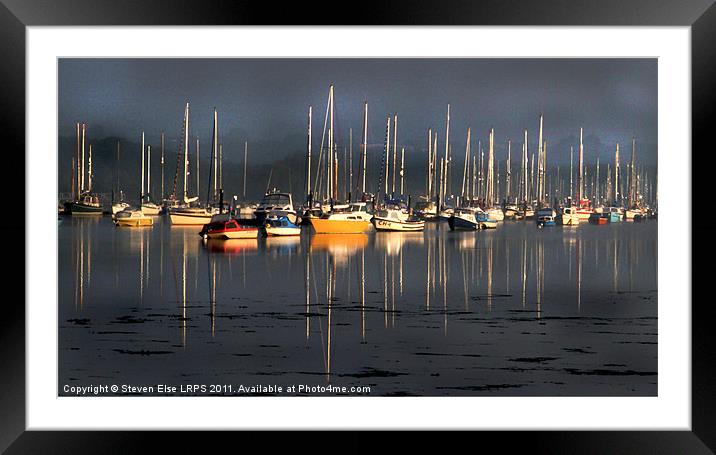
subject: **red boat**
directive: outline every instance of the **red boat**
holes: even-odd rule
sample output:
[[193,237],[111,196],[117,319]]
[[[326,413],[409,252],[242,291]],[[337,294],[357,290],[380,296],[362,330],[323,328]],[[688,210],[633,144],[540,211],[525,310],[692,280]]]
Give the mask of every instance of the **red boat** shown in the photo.
[[221,221],[205,224],[199,234],[201,236],[205,239],[249,239],[258,237],[259,229],[255,226],[243,225],[232,219],[227,221]]

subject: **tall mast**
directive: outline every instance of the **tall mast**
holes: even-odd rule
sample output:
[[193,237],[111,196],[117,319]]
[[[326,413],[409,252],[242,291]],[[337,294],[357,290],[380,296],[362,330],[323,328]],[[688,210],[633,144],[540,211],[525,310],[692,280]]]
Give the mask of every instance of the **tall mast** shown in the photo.
[[[248,144],[247,140],[246,142],[245,140],[244,157],[244,165],[243,186],[243,193],[242,191],[243,198],[245,201],[246,195],[246,188],[247,166]],[[310,189],[309,187],[309,191],[310,193]]]
[[219,151],[218,140],[218,116],[216,108],[214,108],[213,125],[213,136],[212,140],[213,144],[213,148],[212,152],[213,156],[213,201],[216,202],[218,198],[218,155]]
[[120,193],[120,181],[119,172],[120,152],[120,142],[118,139],[117,144],[117,151],[116,172],[117,175],[116,180],[116,188],[117,194],[119,197]]
[[312,142],[312,106],[309,106],[308,115],[307,147],[307,155],[306,178],[306,192],[307,200],[311,200],[311,164]]
[[392,189],[392,193],[395,193],[396,185],[396,176],[397,154],[397,135],[398,117],[397,112],[394,116],[393,140],[393,170]]
[[333,128],[334,124],[334,106],[333,99],[334,87],[331,83],[329,91],[330,120],[329,137],[329,149],[328,158],[326,162],[328,166],[327,194],[329,199],[333,199],[334,194],[333,187],[333,183],[334,175],[333,177],[334,159],[334,132]]
[[522,169],[521,173],[522,181],[522,191],[523,203],[527,203],[528,196],[527,179],[527,152],[528,141],[527,131],[525,128],[524,135],[523,147],[522,160]]
[[388,175],[389,169],[390,145],[391,120],[390,115],[387,116],[386,137],[386,144],[385,149],[386,153],[385,155],[384,178],[385,178],[384,187],[385,195],[389,194],[388,193],[389,179]]
[[187,101],[185,108],[185,117],[184,140],[184,170],[183,193],[183,202],[187,203],[188,190],[187,183],[188,166],[189,164],[188,151],[189,145],[188,147],[189,115],[189,104]]
[[198,137],[196,139],[196,181],[197,197],[200,193],[200,141]]
[[81,185],[80,187],[82,193],[85,189],[85,144],[86,128],[86,124],[82,122],[81,150]]
[[346,187],[348,192],[348,200],[350,203],[353,199],[352,189],[353,175],[353,159],[352,150],[353,146],[352,131],[351,127],[349,130],[349,177],[346,183]]
[[578,191],[578,203],[581,207],[581,201],[584,195],[584,184],[583,179],[584,175],[583,160],[583,129],[584,128],[580,127],[580,139],[578,157],[578,177],[577,181]]
[[597,204],[599,204],[600,200],[600,183],[599,178],[600,174],[599,157],[600,156],[597,156],[596,167],[595,188],[595,199]]
[[[141,183],[140,200],[144,203],[145,189],[145,138],[144,131],[142,131],[141,136]],[[140,208],[141,210],[141,205]]]
[[506,182],[505,197],[508,202],[511,196],[511,140],[508,140],[508,151],[506,165]]
[[573,180],[573,146],[570,146],[570,175],[569,180],[570,188],[569,195],[572,199],[574,197]]
[[448,168],[450,160],[449,155],[449,142],[450,120],[450,105],[449,102],[447,106],[446,127],[445,152],[445,160],[444,164],[445,168],[444,176],[443,193],[443,197],[440,204],[442,204],[448,192],[447,188],[448,176]]
[[494,186],[495,185],[494,178],[494,129],[491,129],[489,136],[488,162],[487,169],[487,176],[485,198],[485,202],[488,207],[491,207],[494,202],[495,189]]
[[146,192],[149,197],[150,201],[151,199],[151,192],[152,194],[151,187],[151,145],[147,145],[147,183]]
[[164,133],[162,130],[160,138],[161,146],[161,159],[160,163],[161,167],[161,196],[162,200],[165,196],[164,181],[164,166],[165,162],[164,147]]
[[615,189],[615,204],[619,206],[620,205],[619,178],[619,172],[620,174],[619,165],[619,143],[616,144],[615,161],[615,181],[614,185]]
[[404,193],[404,154],[405,150],[404,147],[401,147],[401,157],[400,178],[400,194],[403,195]]
[[629,187],[628,204],[630,209],[636,202],[636,198],[638,189],[637,186],[637,176],[635,173],[635,139],[633,136],[632,141],[632,149],[630,166],[629,175],[630,175],[629,182]]
[[75,158],[73,164],[73,194],[78,200],[81,192],[80,183],[80,153],[81,141],[80,124],[81,123],[77,122],[76,127],[77,132]]
[[428,201],[432,196],[432,173],[433,169],[432,154],[432,129],[430,128],[428,132],[428,152],[427,175],[427,181],[426,190]]
[[470,158],[470,141],[471,131],[470,127],[468,127],[466,144],[464,166],[462,183],[461,192],[461,198],[465,199],[466,195],[466,185],[468,177],[468,169]]
[[90,144],[89,147],[88,169],[88,191],[91,192],[92,190],[92,144]]
[[366,191],[366,176],[367,154],[367,145],[368,123],[368,105],[367,100],[364,104],[363,134],[362,157],[362,181],[361,190],[364,195]]

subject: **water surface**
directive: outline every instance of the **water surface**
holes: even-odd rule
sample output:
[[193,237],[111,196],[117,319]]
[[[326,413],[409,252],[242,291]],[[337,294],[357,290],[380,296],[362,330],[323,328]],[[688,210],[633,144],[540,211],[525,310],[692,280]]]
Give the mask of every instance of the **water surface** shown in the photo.
[[233,395],[240,385],[370,386],[370,395],[653,396],[657,394],[657,221],[538,229],[530,222],[505,222],[493,231],[450,232],[446,224],[427,224],[425,233],[373,233],[366,235],[313,235],[306,230],[300,237],[205,242],[197,235],[198,227],[172,227],[167,218],[157,218],[152,228],[115,228],[109,218],[64,217],[59,226],[59,352],[58,395],[71,395],[64,386],[113,385],[231,385]]

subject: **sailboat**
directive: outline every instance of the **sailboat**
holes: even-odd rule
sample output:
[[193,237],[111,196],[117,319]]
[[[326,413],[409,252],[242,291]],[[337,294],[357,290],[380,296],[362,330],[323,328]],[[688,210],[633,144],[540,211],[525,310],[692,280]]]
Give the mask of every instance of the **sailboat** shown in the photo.
[[[90,143],[89,148],[89,152],[87,176],[87,186],[85,186],[85,147],[86,127],[85,123],[77,123],[77,156],[78,180],[75,185],[76,189],[75,199],[65,203],[65,212],[74,215],[103,215],[103,207],[99,196],[92,193],[92,181],[93,177],[92,170],[92,147]],[[81,136],[80,133],[80,125],[81,127]]]
[[384,208],[376,211],[371,221],[377,231],[405,231],[409,232],[422,231],[425,225],[425,221],[412,216],[406,206],[398,201],[389,201]]
[[189,103],[187,102],[185,107],[183,131],[184,132],[183,143],[184,147],[183,160],[183,194],[181,202],[177,206],[169,208],[170,221],[174,225],[204,225],[210,222],[213,214],[205,208],[191,204],[198,201],[198,195],[193,197],[188,197],[188,185],[187,178],[189,170],[188,142],[189,118]]
[[144,133],[142,133],[141,168],[141,188],[139,204],[137,208],[128,207],[118,212],[114,215],[115,221],[115,225],[119,227],[132,227],[153,226],[153,219],[145,214],[142,209],[142,202],[144,198],[144,167],[145,163],[144,146]]
[[[334,119],[335,115],[334,98],[334,86],[330,85],[326,113],[326,119],[324,123],[327,127],[328,145],[324,159],[324,151],[322,145],[319,157],[319,176],[325,175],[326,189],[322,213],[319,217],[309,217],[309,222],[316,233],[341,234],[365,233],[371,229],[371,215],[368,211],[368,206],[366,202],[356,202],[338,205],[338,162],[335,151]],[[319,184],[320,180],[316,182],[317,190]],[[325,169],[323,169],[322,163],[325,163]],[[313,191],[318,194],[321,191]],[[326,131],[324,127],[324,137]]]

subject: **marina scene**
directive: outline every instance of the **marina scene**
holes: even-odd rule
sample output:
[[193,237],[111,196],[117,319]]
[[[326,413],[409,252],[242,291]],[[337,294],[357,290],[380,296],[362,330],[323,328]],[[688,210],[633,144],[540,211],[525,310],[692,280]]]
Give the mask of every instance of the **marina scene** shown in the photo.
[[58,165],[58,396],[73,396],[84,387],[123,384],[119,391],[102,390],[102,395],[582,396],[657,396],[658,282],[657,64],[651,59],[60,59]]

